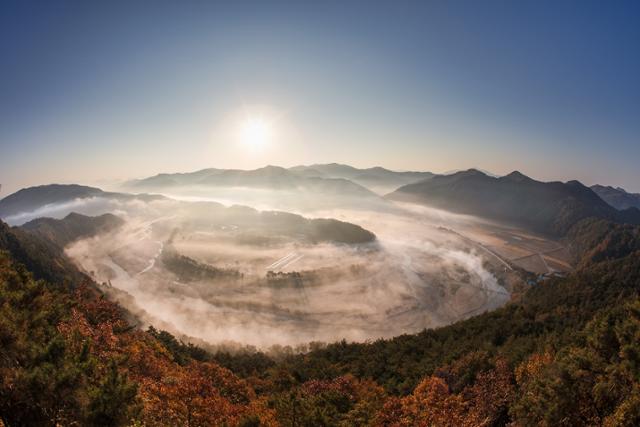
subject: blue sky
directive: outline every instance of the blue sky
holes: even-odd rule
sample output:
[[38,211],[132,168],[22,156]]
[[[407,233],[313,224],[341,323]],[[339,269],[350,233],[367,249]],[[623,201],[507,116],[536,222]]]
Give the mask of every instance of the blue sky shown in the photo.
[[[578,179],[587,184],[605,183],[640,192],[640,24],[640,2],[539,1],[301,2],[213,2],[197,1],[57,2],[3,1],[0,8],[0,177],[4,195],[23,186],[53,182],[98,183],[165,172],[186,171],[207,167],[255,168],[268,164],[288,166],[318,162],[333,162],[439,172],[474,167],[504,174],[516,169],[540,180]],[[236,130],[256,116],[269,122],[269,142],[260,147],[243,144]]]

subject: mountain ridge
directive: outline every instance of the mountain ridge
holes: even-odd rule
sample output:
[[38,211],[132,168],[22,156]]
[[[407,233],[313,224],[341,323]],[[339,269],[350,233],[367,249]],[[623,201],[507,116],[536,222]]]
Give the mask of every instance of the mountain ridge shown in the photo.
[[308,174],[316,172],[321,174],[325,177],[330,177],[348,179],[370,189],[395,189],[403,185],[418,182],[435,176],[430,172],[406,171],[394,171],[378,166],[360,169],[349,165],[334,163],[327,164],[298,165],[288,169],[296,172]]
[[94,217],[72,212],[62,219],[46,218],[38,218],[30,221],[20,226],[23,229],[48,239],[63,248],[68,244],[80,238],[92,236],[104,232],[111,231],[123,225],[124,221],[118,216],[108,213]]
[[250,170],[234,169],[223,169],[209,168],[187,173],[162,173],[149,177],[125,182],[122,188],[131,189],[143,189],[149,191],[176,188],[182,186],[219,187],[244,187],[261,189],[284,190],[308,190],[321,193],[334,194],[339,191],[362,197],[377,197],[373,192],[358,184],[345,179],[340,179],[316,176],[306,176],[279,166],[268,165],[264,167]]
[[498,178],[491,177],[475,169],[471,169],[450,175],[439,175],[428,180],[402,187],[386,196],[393,200],[430,204],[436,207],[461,213],[475,215],[491,219],[511,222],[531,228],[537,231],[562,237],[577,222],[590,216],[615,221],[636,223],[640,222],[640,212],[630,211],[622,213],[611,207],[593,191],[578,181],[574,180],[563,183],[558,181],[546,182],[537,181],[517,171]]
[[47,184],[24,188],[1,199],[0,200],[0,218],[5,219],[14,215],[29,212],[33,212],[40,208],[49,205],[70,202],[74,200],[98,197],[121,200],[131,200],[138,199],[146,201],[156,200],[164,198],[163,196],[144,194],[130,194],[105,191],[99,188],[75,184]]
[[624,210],[630,208],[635,208],[640,209],[640,193],[630,193],[620,187],[605,186],[597,184],[589,187],[604,200],[613,207],[619,210]]

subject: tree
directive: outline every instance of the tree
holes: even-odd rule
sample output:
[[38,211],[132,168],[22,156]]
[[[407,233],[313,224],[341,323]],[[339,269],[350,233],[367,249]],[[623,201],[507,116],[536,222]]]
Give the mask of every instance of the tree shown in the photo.
[[130,382],[125,375],[120,374],[115,361],[111,361],[105,377],[97,387],[93,387],[89,393],[90,401],[88,406],[87,423],[88,425],[104,427],[119,426],[131,421],[138,415],[140,407],[135,404],[137,395],[137,384]]

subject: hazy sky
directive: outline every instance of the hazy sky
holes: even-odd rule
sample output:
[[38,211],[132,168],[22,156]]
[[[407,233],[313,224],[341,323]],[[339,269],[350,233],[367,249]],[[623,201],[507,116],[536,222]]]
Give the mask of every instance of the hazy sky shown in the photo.
[[[55,182],[92,182],[211,167],[256,168],[270,163],[285,166],[324,162],[440,172],[475,167],[502,174],[517,169],[541,180],[570,179],[622,186],[640,192],[640,1],[495,1],[338,2],[88,1],[4,1],[0,4],[0,181],[3,195],[27,185]],[[262,120],[268,131],[268,141],[261,147],[245,143],[241,132],[253,120]]]

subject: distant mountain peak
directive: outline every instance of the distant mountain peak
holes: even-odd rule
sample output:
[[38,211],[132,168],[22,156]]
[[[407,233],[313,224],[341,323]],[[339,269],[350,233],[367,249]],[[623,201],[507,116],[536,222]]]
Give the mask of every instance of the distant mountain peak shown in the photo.
[[604,190],[613,191],[625,194],[634,194],[628,192],[623,188],[618,186],[614,187],[615,186],[606,186],[598,184],[596,184],[590,187],[594,190]]
[[466,171],[468,173],[476,174],[487,175],[487,174],[480,170],[475,168],[471,168]]
[[273,165],[267,165],[267,166],[250,171],[248,172],[252,172],[265,173],[271,175],[288,175],[292,172],[282,167]]
[[466,170],[458,171],[450,175],[444,175],[444,176],[465,177],[481,176],[488,177],[488,175],[482,171],[474,168],[471,168]]
[[368,169],[371,171],[382,172],[388,172],[389,170],[380,166],[376,166]]
[[636,193],[630,193],[620,187],[598,185],[594,185],[590,187],[596,194],[610,205],[619,210],[625,210],[631,208],[640,208],[640,194]]
[[515,170],[504,177],[516,181],[530,180],[531,178],[516,170]]
[[497,178],[501,176],[495,174],[483,169],[477,168],[473,167],[475,168],[470,168],[465,170],[461,169],[450,170],[439,175],[444,176],[450,176],[462,173],[475,174],[477,175],[478,172],[489,177]]
[[572,186],[588,188],[581,182],[577,180],[570,180],[565,183]]

